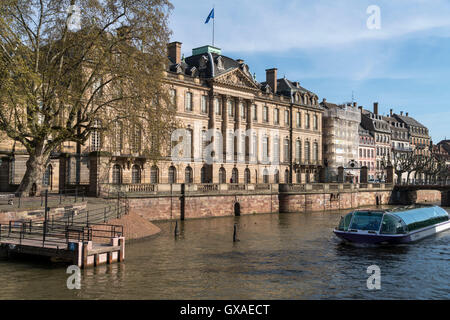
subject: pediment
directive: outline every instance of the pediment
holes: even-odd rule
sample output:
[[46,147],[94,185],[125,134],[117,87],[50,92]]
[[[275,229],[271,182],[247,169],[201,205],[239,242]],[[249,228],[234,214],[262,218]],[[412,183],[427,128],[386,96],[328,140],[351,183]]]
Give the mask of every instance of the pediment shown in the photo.
[[214,82],[215,82],[241,88],[246,88],[256,90],[254,89],[259,89],[257,85],[254,83],[253,79],[249,78],[244,72],[239,69],[235,69],[214,78]]

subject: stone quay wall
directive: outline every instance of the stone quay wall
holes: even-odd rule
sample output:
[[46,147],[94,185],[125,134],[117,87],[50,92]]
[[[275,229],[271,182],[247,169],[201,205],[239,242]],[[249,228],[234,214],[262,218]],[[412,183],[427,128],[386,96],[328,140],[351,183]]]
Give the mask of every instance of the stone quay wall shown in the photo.
[[[255,214],[260,213],[279,213],[334,210],[354,208],[361,206],[372,206],[391,203],[392,185],[384,184],[276,184],[250,185],[213,184],[203,185],[198,185],[189,185],[155,186],[152,192],[128,194],[128,199],[130,212],[135,213],[150,221],[200,218]],[[110,194],[114,194],[110,189]]]

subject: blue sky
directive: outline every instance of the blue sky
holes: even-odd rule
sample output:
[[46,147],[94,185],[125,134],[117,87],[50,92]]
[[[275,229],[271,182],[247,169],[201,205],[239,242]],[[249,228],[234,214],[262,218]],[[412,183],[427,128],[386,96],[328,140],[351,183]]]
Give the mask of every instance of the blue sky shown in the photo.
[[[372,109],[373,102],[379,102],[380,113],[388,113],[391,108],[397,113],[403,110],[429,128],[434,143],[450,136],[450,0],[391,0],[385,1],[347,0],[343,1],[313,0],[172,0],[174,7],[170,19],[170,26],[173,32],[171,40],[183,42],[182,51],[187,57],[193,48],[212,43],[212,22],[203,24],[214,4],[215,8],[215,46],[222,48],[222,54],[235,59],[241,58],[249,65],[251,73],[255,73],[258,81],[265,81],[265,69],[276,67],[280,78],[285,76],[318,94],[320,100],[325,97],[328,101],[338,103],[351,101],[353,90],[354,99],[365,108]],[[366,12],[369,5],[377,5],[380,9],[380,29],[369,29],[366,23],[371,15]]]

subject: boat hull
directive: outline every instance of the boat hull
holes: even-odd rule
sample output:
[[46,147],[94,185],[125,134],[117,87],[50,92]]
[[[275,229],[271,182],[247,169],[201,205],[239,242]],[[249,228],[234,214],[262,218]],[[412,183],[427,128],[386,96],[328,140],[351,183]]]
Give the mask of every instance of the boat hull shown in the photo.
[[380,244],[397,244],[408,243],[420,240],[424,238],[450,229],[450,220],[445,222],[441,223],[421,229],[405,234],[398,235],[376,234],[361,233],[355,232],[342,231],[334,229],[334,232],[338,237],[346,241],[357,243]]

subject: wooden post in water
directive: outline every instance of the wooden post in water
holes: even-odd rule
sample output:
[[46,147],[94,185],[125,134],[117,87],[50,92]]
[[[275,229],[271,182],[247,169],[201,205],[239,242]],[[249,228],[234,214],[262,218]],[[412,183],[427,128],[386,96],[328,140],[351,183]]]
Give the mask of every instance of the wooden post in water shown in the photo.
[[175,226],[174,233],[175,237],[179,234],[178,229],[178,220],[176,220],[176,225]]
[[238,225],[234,224],[233,238],[233,242],[235,242],[239,241],[237,238],[237,226]]
[[45,200],[44,217],[44,223],[43,228],[44,226],[43,235],[43,245],[45,245],[45,242],[47,230],[48,212],[48,189],[46,189],[45,192]]

